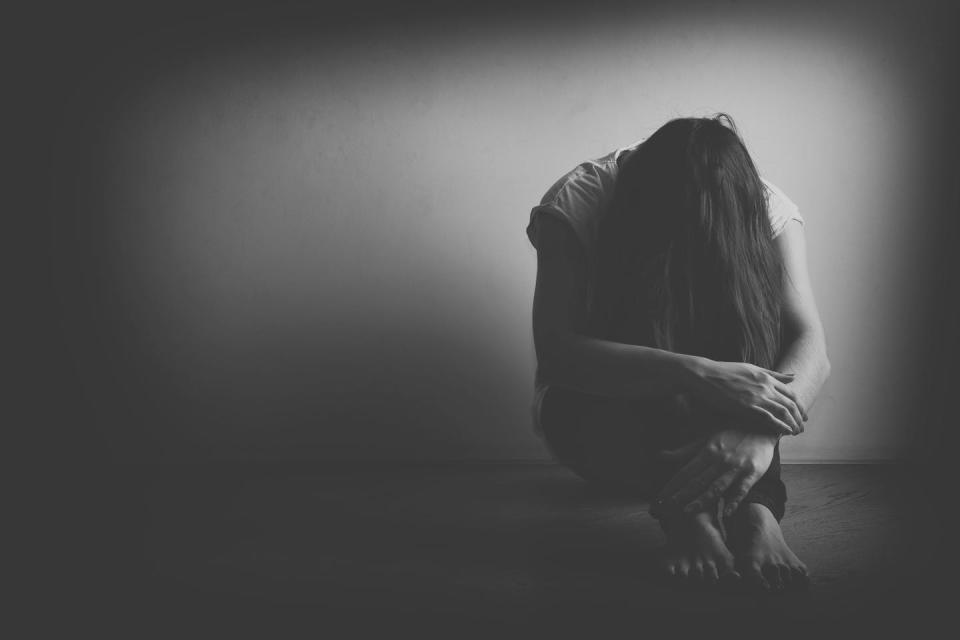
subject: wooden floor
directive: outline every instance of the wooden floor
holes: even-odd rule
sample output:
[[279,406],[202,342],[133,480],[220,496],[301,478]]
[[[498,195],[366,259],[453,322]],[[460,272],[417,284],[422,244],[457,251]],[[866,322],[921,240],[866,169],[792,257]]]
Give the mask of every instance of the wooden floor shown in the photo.
[[103,615],[127,619],[123,624],[136,638],[155,625],[176,625],[200,615],[211,625],[288,625],[317,630],[388,631],[459,629],[452,637],[493,627],[542,630],[614,625],[638,630],[702,623],[736,629],[749,620],[786,630],[806,624],[904,625],[919,631],[929,622],[944,594],[936,589],[943,533],[933,519],[936,507],[919,498],[904,469],[888,465],[787,465],[784,472],[790,498],[784,529],[792,548],[809,564],[814,579],[809,593],[778,596],[681,591],[659,580],[652,564],[663,537],[643,504],[631,499],[595,495],[570,472],[553,465],[320,469],[315,466],[181,468],[148,474],[124,506],[128,515],[107,533],[125,554],[122,570],[100,576],[115,583]]

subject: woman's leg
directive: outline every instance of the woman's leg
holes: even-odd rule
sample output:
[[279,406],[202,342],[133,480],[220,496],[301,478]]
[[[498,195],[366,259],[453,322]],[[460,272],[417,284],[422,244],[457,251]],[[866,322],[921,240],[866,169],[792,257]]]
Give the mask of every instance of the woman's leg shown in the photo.
[[[704,422],[713,420],[712,416],[693,412],[675,397],[632,399],[602,397],[562,388],[550,387],[543,400],[540,422],[548,446],[559,461],[590,483],[612,489],[625,489],[647,498],[652,497],[685,463],[666,463],[656,455],[661,451],[676,448],[710,432],[712,425]],[[778,445],[769,468],[744,499],[742,504],[757,503],[766,506],[779,522],[783,517],[786,500],[786,489],[780,477],[781,467]]]
[[[779,523],[785,513],[786,489],[781,477],[779,443],[775,448],[771,462],[765,474],[755,483],[737,510],[731,517],[721,520],[718,514],[699,514],[692,519],[672,514],[660,521],[670,541],[680,541],[668,555],[668,569],[679,575],[696,576],[699,564],[706,567],[712,563],[729,569],[730,556],[716,544],[720,536],[736,557],[736,566],[741,575],[753,583],[768,589],[778,590],[807,585],[807,569],[785,542]],[[694,413],[690,421],[694,428],[703,432],[715,428],[715,415]],[[680,469],[661,466],[656,467],[658,487]]]
[[[552,388],[546,393],[541,406],[540,424],[548,445],[557,460],[594,485],[649,500],[680,467],[663,461],[656,454],[662,450],[676,448],[705,434],[703,420],[710,417],[694,414],[677,398],[626,400],[601,397],[565,389]],[[668,541],[663,566],[668,574],[693,584],[714,584],[732,575],[735,565],[734,555],[728,550],[726,530],[736,533],[737,555],[743,574],[774,587],[787,583],[791,575],[794,582],[801,582],[807,571],[783,541],[778,522],[783,516],[786,494],[780,475],[780,461],[778,447],[767,472],[754,486],[725,528],[714,513],[662,518],[661,522]]]
[[[670,574],[695,582],[714,582],[736,567],[741,575],[754,584],[774,590],[807,585],[807,569],[785,542],[779,523],[785,513],[786,489],[781,477],[780,451],[777,444],[767,471],[753,486],[735,513],[728,518],[722,519],[718,511],[701,513],[691,517],[674,510],[659,513],[659,519],[668,539],[668,551],[665,555],[665,568]],[[657,490],[678,472],[684,463],[666,464],[658,460],[653,466]],[[702,433],[715,429],[715,416],[695,413],[689,423]]]
[[785,512],[786,494],[785,487],[780,477],[780,464],[779,447],[776,448],[773,460],[767,472],[755,485],[736,512],[725,521],[729,545],[736,555],[738,568],[741,574],[753,583],[774,591],[790,588],[805,588],[808,583],[808,572],[806,566],[796,555],[785,541],[780,525]]
[[672,397],[633,399],[602,397],[552,386],[545,394],[541,407],[540,424],[547,444],[556,459],[591,484],[612,491],[627,492],[649,500],[656,486],[657,468],[656,452],[660,450],[665,434],[683,430],[683,415]]
[[781,478],[781,465],[779,447],[779,442],[775,448],[771,463],[767,471],[757,482],[743,500],[742,504],[756,504],[764,506],[771,512],[777,522],[781,521],[785,513],[785,508],[787,497],[786,488]]
[[[778,442],[774,449],[772,460],[767,470],[755,484],[741,502],[741,504],[760,504],[768,508],[779,523],[784,514],[787,496],[785,486],[781,479],[781,464]],[[684,429],[678,431],[661,433],[658,440],[653,443],[653,451],[659,451],[678,448],[689,442],[706,437],[716,432],[718,425],[718,416],[712,412],[688,407],[685,411]],[[688,460],[668,462],[656,456],[651,465],[655,489],[658,494],[661,488],[681,470]]]

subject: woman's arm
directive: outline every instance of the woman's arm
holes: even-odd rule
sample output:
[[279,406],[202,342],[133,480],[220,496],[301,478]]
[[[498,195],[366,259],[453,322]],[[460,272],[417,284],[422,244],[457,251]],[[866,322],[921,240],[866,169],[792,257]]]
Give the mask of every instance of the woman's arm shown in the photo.
[[603,396],[631,396],[654,395],[687,391],[698,359],[688,356],[654,348],[607,341],[586,335],[587,318],[582,307],[587,284],[584,253],[575,235],[565,222],[552,216],[543,215],[538,219],[537,238],[538,267],[533,309],[533,332],[540,373],[549,384]]
[[815,300],[808,271],[805,240],[803,227],[797,220],[790,220],[776,240],[782,256],[784,267],[784,302],[782,312],[785,340],[777,366],[778,370],[797,374],[789,384],[794,392],[801,407],[806,411],[810,409],[830,373],[831,366],[828,358],[824,331]]
[[794,376],[743,363],[722,362],[645,346],[619,343],[586,335],[587,318],[583,306],[586,283],[584,254],[574,233],[561,219],[541,215],[537,231],[538,268],[533,313],[534,339],[541,376],[550,384],[602,396],[644,396],[670,394],[684,394],[707,402],[716,410],[755,421],[773,433],[792,434],[802,430],[803,417],[790,389],[786,385]]
[[[692,458],[665,486],[658,498],[658,502],[671,502],[693,513],[708,508],[721,496],[726,494],[725,515],[733,513],[752,487],[769,467],[777,436],[770,434],[749,434],[738,428],[717,432],[704,443],[697,443],[666,455],[675,459]],[[795,373],[794,378],[788,385],[804,411],[810,408],[830,372],[824,332],[813,294],[807,267],[805,240],[802,225],[792,219],[777,238],[784,265],[784,302],[782,319],[786,338],[777,370]]]
[[[782,318],[784,339],[775,370],[793,374],[793,378],[786,382],[786,386],[792,399],[806,417],[830,372],[830,365],[827,355],[825,335],[813,293],[808,270],[803,225],[795,220],[790,220],[775,240],[783,261],[783,291]],[[803,431],[802,421],[794,421],[801,426],[792,433],[783,435],[797,435]]]

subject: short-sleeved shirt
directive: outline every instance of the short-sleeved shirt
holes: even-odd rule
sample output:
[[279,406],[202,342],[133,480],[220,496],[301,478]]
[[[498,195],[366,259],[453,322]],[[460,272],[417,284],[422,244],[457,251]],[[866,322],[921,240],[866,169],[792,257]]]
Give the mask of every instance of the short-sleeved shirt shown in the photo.
[[[536,219],[542,214],[557,216],[566,222],[574,232],[583,250],[588,270],[592,273],[594,263],[599,223],[609,209],[612,200],[616,178],[623,157],[643,141],[618,149],[600,158],[583,162],[554,183],[535,207],[531,211],[526,233],[534,248],[538,247]],[[779,235],[790,219],[804,223],[797,206],[777,186],[761,177],[766,192],[769,217],[774,238]],[[534,429],[538,434],[542,433],[539,420],[542,401],[549,386],[543,378],[538,367],[535,380],[535,395],[532,409]],[[592,279],[588,273],[587,299],[583,307],[589,310],[592,296]]]

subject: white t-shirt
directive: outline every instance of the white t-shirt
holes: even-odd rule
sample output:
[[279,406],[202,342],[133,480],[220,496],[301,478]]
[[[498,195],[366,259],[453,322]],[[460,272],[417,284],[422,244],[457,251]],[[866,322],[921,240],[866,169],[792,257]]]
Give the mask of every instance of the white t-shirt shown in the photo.
[[[531,211],[526,233],[534,247],[538,248],[536,220],[541,213],[557,216],[569,224],[582,246],[587,264],[588,299],[583,304],[589,311],[592,294],[592,272],[595,262],[595,251],[599,223],[608,210],[613,196],[614,186],[622,156],[638,146],[638,142],[630,146],[618,149],[598,159],[585,161],[555,182]],[[769,217],[772,229],[772,237],[776,237],[791,219],[804,223],[797,206],[780,189],[770,182],[761,178],[766,191]],[[549,386],[543,379],[538,366],[535,381],[535,394],[532,410],[535,431],[541,435],[540,412],[543,398]]]

